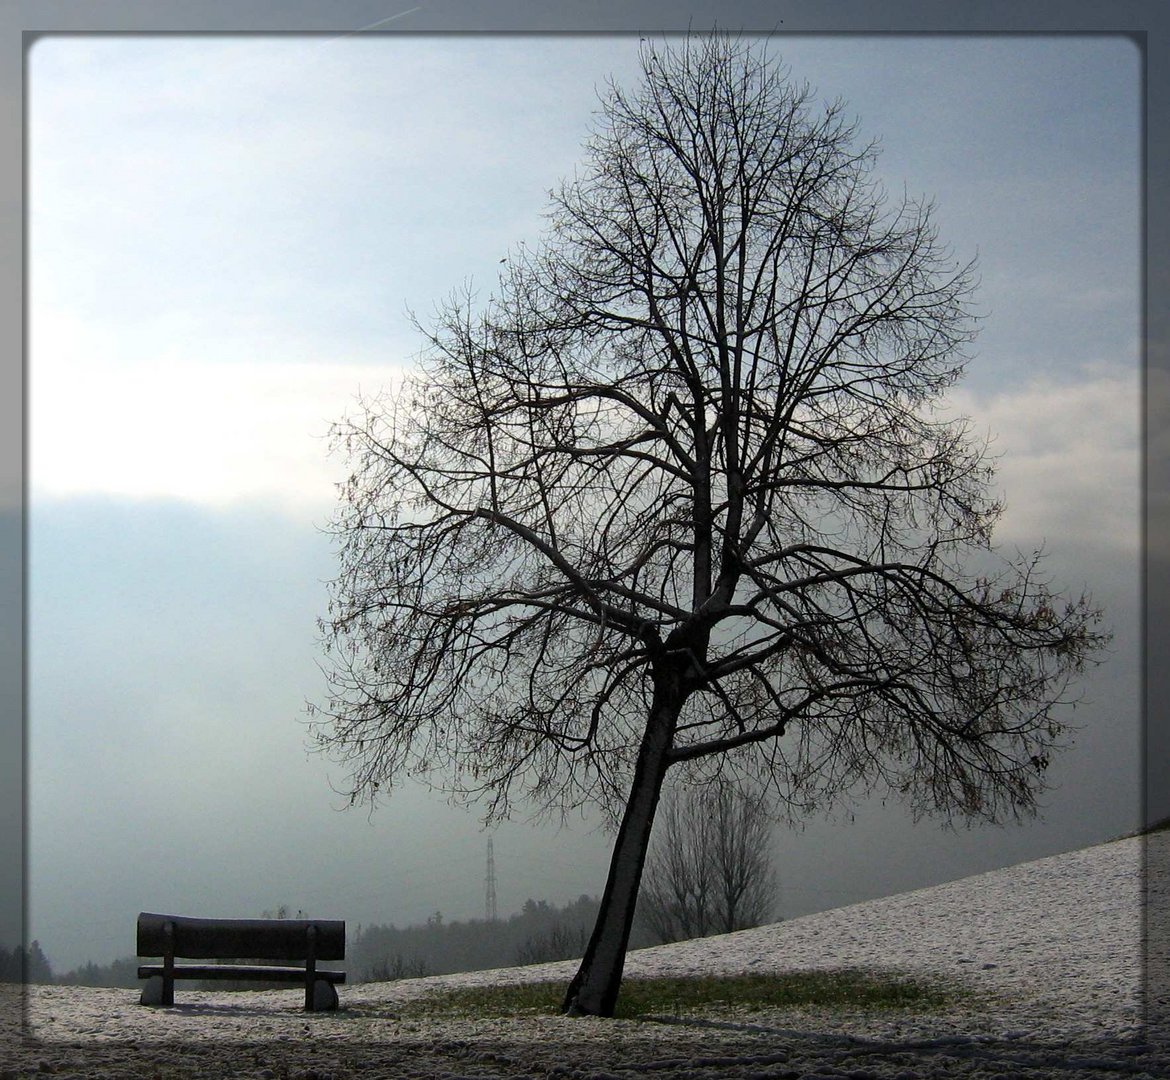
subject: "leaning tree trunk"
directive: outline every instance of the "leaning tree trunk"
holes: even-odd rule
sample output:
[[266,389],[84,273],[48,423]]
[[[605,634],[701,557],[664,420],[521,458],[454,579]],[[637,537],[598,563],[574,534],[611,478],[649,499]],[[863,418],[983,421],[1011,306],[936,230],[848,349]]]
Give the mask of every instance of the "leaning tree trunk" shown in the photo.
[[597,920],[579,968],[569,986],[562,1007],[570,1015],[612,1016],[616,1005],[638,893],[656,810],[669,761],[668,757],[682,700],[659,687],[656,691],[636,763],[633,782],[611,857],[609,873]]

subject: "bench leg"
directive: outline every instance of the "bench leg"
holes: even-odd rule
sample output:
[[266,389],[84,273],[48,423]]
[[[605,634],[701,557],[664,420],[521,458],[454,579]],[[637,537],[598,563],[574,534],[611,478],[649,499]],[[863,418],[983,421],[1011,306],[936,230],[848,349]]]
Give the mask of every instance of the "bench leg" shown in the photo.
[[331,1011],[338,1008],[339,1001],[336,989],[332,982],[322,979],[314,980],[311,997],[306,1003],[306,1010],[311,1011]]
[[162,999],[162,1006],[174,1006],[174,962],[175,958],[174,937],[174,923],[168,920],[164,925],[164,961]]
[[164,1005],[164,981],[162,975],[156,975],[148,978],[141,992],[140,1005],[159,1006]]
[[140,996],[140,1004],[154,1006],[174,1006],[174,978],[169,979],[163,975],[154,975],[147,979]]

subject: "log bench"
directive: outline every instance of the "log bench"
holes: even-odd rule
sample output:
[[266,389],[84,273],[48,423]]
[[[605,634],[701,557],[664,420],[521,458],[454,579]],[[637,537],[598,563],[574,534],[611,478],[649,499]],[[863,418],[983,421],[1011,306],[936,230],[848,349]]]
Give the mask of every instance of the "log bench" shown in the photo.
[[[316,965],[319,960],[343,960],[345,951],[345,921],[336,920],[233,920],[192,918],[141,912],[137,919],[137,950],[139,957],[161,956],[164,963],[138,966],[138,978],[148,980],[139,1003],[174,1006],[174,982],[178,979],[218,980],[223,979],[304,984],[306,1011],[337,1008],[336,985],[345,981],[344,971],[320,970]],[[257,965],[252,963],[176,965],[176,957],[226,960],[247,959],[301,962],[300,966]]]

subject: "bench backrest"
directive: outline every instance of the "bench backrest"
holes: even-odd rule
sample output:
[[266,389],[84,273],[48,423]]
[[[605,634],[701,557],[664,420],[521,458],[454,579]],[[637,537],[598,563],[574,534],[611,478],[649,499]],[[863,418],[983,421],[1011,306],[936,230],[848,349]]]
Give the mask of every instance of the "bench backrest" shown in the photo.
[[164,927],[169,922],[173,927],[173,955],[190,958],[247,958],[281,960],[304,960],[308,957],[309,927],[316,927],[314,954],[317,960],[339,960],[345,957],[345,922],[341,920],[234,920],[192,918],[143,912],[139,914],[137,924],[137,954],[142,957],[163,956],[167,950],[167,937]]

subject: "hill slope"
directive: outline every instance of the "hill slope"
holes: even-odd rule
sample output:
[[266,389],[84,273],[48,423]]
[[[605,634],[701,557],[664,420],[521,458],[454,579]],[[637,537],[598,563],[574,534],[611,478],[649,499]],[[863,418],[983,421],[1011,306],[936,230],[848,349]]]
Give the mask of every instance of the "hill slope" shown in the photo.
[[29,987],[27,1021],[32,1043],[0,1047],[0,1075],[24,1075],[17,1064],[68,1074],[136,1078],[215,1074],[265,1077],[614,1076],[759,1077],[839,1074],[885,1077],[1167,1075],[1140,1041],[1142,970],[1142,852],[1149,844],[1150,894],[1165,898],[1170,833],[1128,838],[935,886],[733,934],[631,952],[627,960],[628,977],[862,967],[962,983],[977,994],[961,1011],[924,1015],[790,1008],[744,1018],[687,1016],[670,1023],[570,1019],[558,1016],[410,1018],[400,1014],[404,1001],[451,987],[568,979],[576,965],[571,962],[343,987],[338,1013],[307,1015],[299,1011],[300,991],[280,990],[242,995],[176,989],[180,1006],[172,1010],[142,1008],[135,991],[70,987]]

